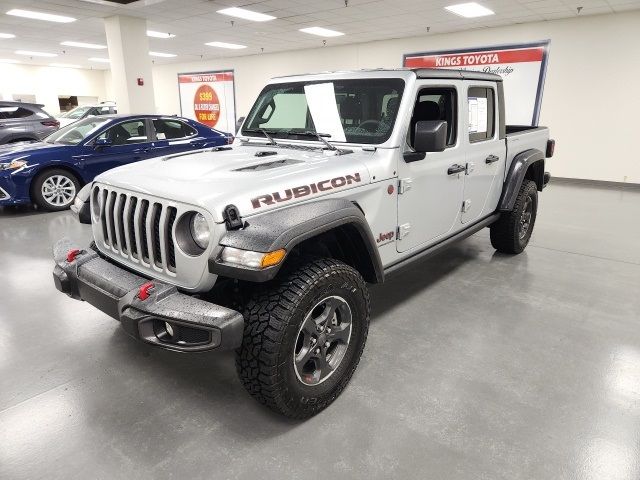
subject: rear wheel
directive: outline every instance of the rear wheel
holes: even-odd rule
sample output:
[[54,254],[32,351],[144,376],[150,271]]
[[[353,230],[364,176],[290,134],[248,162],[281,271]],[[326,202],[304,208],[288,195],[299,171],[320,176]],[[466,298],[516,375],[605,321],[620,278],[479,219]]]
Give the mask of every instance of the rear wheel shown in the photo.
[[245,328],[242,346],[237,350],[236,365],[239,376],[244,386],[255,399],[285,416],[296,418],[307,418],[320,412],[338,397],[349,381],[358,364],[367,337],[369,320],[369,296],[366,284],[358,272],[351,267],[333,259],[308,260],[253,296],[244,309]]
[[38,175],[34,181],[32,188],[32,194],[34,202],[40,207],[48,211],[61,211],[69,208],[73,201],[80,187],[80,183],[76,177],[68,171],[60,169],[51,169],[45,171]]
[[526,248],[532,234],[536,218],[538,201],[536,183],[530,180],[525,180],[522,185],[518,194],[513,210],[502,213],[498,221],[491,225],[490,230],[490,235],[492,246],[501,253],[519,254]]

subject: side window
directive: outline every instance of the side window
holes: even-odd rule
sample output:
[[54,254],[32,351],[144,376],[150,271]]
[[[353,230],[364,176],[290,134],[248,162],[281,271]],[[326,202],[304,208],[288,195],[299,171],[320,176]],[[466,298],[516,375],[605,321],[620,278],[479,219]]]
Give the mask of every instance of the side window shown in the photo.
[[156,134],[156,138],[159,140],[170,139],[178,139],[188,137],[196,134],[197,132],[194,128],[182,122],[176,120],[156,119],[153,122]]
[[110,109],[108,106],[104,106],[96,109],[97,110],[95,114],[96,115],[107,115],[110,113]]
[[146,124],[144,120],[134,120],[121,123],[110,128],[101,134],[97,139],[106,139],[111,140],[112,145],[124,145],[142,143],[149,141],[146,129]]
[[415,126],[418,121],[445,121],[447,124],[447,146],[455,146],[457,139],[457,96],[455,88],[443,88],[439,87],[435,88],[430,87],[421,89],[418,94],[410,124],[409,139],[409,143],[413,147],[415,132]]
[[495,131],[495,95],[493,89],[481,87],[471,87],[468,91],[468,113],[469,117],[468,124],[468,129],[469,139],[470,143],[492,139]]
[[5,119],[15,119],[24,118],[32,116],[34,112],[28,109],[18,106],[0,106],[0,118]]

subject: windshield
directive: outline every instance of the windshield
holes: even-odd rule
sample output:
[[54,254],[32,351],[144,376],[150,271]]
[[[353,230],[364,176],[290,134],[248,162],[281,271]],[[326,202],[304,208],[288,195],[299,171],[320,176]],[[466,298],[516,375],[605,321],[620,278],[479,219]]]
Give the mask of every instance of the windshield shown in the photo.
[[47,143],[51,143],[69,145],[76,145],[94,133],[111,119],[96,117],[89,117],[62,128],[48,136],[44,139]]
[[85,113],[89,111],[92,107],[88,106],[80,106],[71,110],[60,115],[61,118],[77,119],[81,118]]
[[353,80],[336,80],[324,82],[300,82],[268,85],[261,93],[251,110],[242,130],[242,135],[265,137],[264,132],[277,139],[313,139],[312,133],[321,133],[330,143],[339,142],[370,144],[379,144],[388,140],[393,129],[405,83],[402,79],[387,79],[370,78]]

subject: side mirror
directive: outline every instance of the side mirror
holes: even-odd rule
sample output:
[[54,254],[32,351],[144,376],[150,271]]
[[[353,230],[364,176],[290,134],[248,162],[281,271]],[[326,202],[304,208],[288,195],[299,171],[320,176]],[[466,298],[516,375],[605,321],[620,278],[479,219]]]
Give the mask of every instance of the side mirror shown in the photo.
[[97,148],[101,148],[111,146],[113,143],[113,141],[109,139],[105,138],[100,138],[95,141],[94,146]]
[[418,121],[415,126],[414,149],[418,152],[424,153],[433,152],[440,152],[445,150],[447,142],[447,122],[440,120],[432,120],[428,121]]

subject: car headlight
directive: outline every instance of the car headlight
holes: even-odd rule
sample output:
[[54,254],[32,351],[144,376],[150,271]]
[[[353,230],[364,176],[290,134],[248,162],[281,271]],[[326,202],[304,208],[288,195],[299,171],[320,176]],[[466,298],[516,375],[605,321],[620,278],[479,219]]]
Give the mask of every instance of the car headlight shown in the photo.
[[0,164],[0,170],[4,170],[17,169],[27,166],[27,161],[15,160],[8,163],[6,163]]
[[194,241],[198,246],[204,250],[208,247],[210,239],[210,229],[208,223],[206,219],[203,215],[199,213],[195,213],[191,218],[190,225],[190,230]]
[[220,257],[223,263],[238,265],[246,268],[257,269],[262,269],[279,264],[284,258],[286,254],[286,249],[281,249],[270,252],[258,252],[238,249],[231,247],[224,247]]

